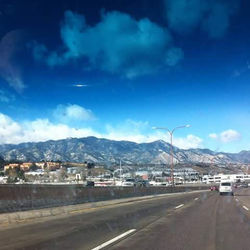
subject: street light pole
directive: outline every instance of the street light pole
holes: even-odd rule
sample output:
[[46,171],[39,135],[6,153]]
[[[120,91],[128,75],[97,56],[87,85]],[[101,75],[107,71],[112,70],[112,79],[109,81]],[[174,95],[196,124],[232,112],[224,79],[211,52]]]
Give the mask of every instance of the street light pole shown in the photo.
[[171,149],[171,175],[172,187],[174,187],[174,163],[173,148],[173,134],[174,130],[173,129],[170,133],[170,137]]
[[173,128],[175,129],[170,130],[166,127],[153,127],[153,129],[160,129],[165,130],[169,133],[170,137],[171,151],[170,149],[171,159],[171,175],[172,187],[174,187],[174,163],[173,146],[173,134],[176,129],[184,128],[188,128],[191,126],[189,125],[182,125],[184,126],[180,126]]

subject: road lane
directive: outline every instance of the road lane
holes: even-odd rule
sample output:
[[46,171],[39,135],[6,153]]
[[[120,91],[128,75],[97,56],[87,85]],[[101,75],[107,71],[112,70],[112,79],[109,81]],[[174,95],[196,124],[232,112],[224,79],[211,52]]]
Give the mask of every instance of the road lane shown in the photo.
[[165,216],[141,230],[132,236],[122,241],[111,248],[113,250],[117,249],[121,250],[130,249],[163,249],[178,250],[182,249],[189,250],[198,250],[202,249],[207,250],[246,250],[250,249],[250,224],[249,211],[243,211],[242,203],[235,201],[235,197],[239,198],[244,197],[244,202],[249,204],[250,193],[250,189],[246,190],[237,190],[236,197],[226,196],[220,196],[217,192],[213,192],[214,195],[210,196],[206,199],[200,201],[196,201],[196,203],[176,211],[176,213],[171,213]]
[[[4,228],[0,229],[0,249],[86,249],[92,249],[101,244],[131,229],[141,230],[143,228],[165,216],[166,213],[170,213],[177,206],[184,203],[186,207],[189,204],[196,203],[195,198],[199,196],[199,200],[205,200],[213,194],[210,192],[178,194],[173,196],[159,197],[154,199],[125,203],[127,204],[118,204],[111,207],[105,207],[70,215],[49,221],[43,221],[32,224],[22,225],[12,228]],[[183,209],[177,209],[177,211]]]
[[238,189],[235,195],[235,200],[239,200],[238,201],[242,206],[244,206],[250,210],[250,187],[246,188],[238,188]]

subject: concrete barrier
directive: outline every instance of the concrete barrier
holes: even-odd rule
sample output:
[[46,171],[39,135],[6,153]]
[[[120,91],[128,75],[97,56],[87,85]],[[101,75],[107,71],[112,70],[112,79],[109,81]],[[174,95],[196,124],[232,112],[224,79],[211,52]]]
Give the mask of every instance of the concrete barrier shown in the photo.
[[4,213],[52,207],[76,204],[109,200],[122,198],[137,197],[141,196],[161,194],[177,192],[183,192],[195,190],[203,190],[209,188],[206,186],[189,186],[163,187],[84,187],[81,185],[50,185],[24,184],[20,185],[10,184],[0,185],[0,213]]
[[[120,205],[132,202],[139,202],[150,199],[155,199],[169,196],[176,196],[181,195],[188,192],[178,192],[176,193],[169,193],[150,195],[143,196],[137,197],[123,198],[103,201],[91,202],[80,204],[73,205],[69,205],[57,207],[44,208],[32,210],[7,213],[0,214],[0,226],[7,226],[11,225],[15,226],[19,224],[26,223],[33,223],[37,221],[42,221],[54,219],[59,218],[65,218],[65,214],[68,215],[74,215],[77,213],[90,212],[92,209],[112,207],[116,205]],[[195,190],[187,193],[196,193],[209,192],[209,190]]]

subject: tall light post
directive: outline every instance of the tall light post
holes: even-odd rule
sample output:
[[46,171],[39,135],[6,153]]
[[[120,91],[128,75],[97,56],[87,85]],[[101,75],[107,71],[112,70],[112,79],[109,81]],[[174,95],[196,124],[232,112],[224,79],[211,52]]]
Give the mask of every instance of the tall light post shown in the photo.
[[174,128],[174,129],[171,130],[166,127],[154,127],[151,129],[159,129],[164,130],[168,132],[170,136],[171,152],[171,173],[172,185],[173,188],[174,184],[174,164],[173,147],[173,134],[175,130],[182,128],[188,128],[191,126],[189,125],[182,125],[184,126],[179,126]]

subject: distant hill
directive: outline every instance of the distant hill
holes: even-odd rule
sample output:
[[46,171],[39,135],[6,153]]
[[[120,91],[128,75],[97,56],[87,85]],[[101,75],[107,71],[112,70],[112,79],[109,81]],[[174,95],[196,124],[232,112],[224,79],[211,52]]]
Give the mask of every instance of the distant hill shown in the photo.
[[[117,162],[121,159],[123,163],[130,164],[147,164],[151,163],[156,164],[161,164],[170,163],[170,151],[171,147],[169,143],[161,140],[149,143],[138,143],[127,141],[117,141],[105,139],[101,139],[94,137],[87,137],[85,138],[72,138],[54,141],[52,140],[44,142],[30,143],[22,143],[17,145],[9,144],[0,145],[0,156],[7,161],[13,160],[24,161],[39,161],[44,160],[49,161],[53,160],[56,161],[85,162],[83,161],[107,164],[111,164]],[[250,151],[243,151],[237,154],[227,153],[220,153],[205,149],[191,149],[185,150],[174,147],[174,158],[175,162],[186,163],[212,163],[216,164],[236,163],[240,162],[245,163],[250,163]]]

